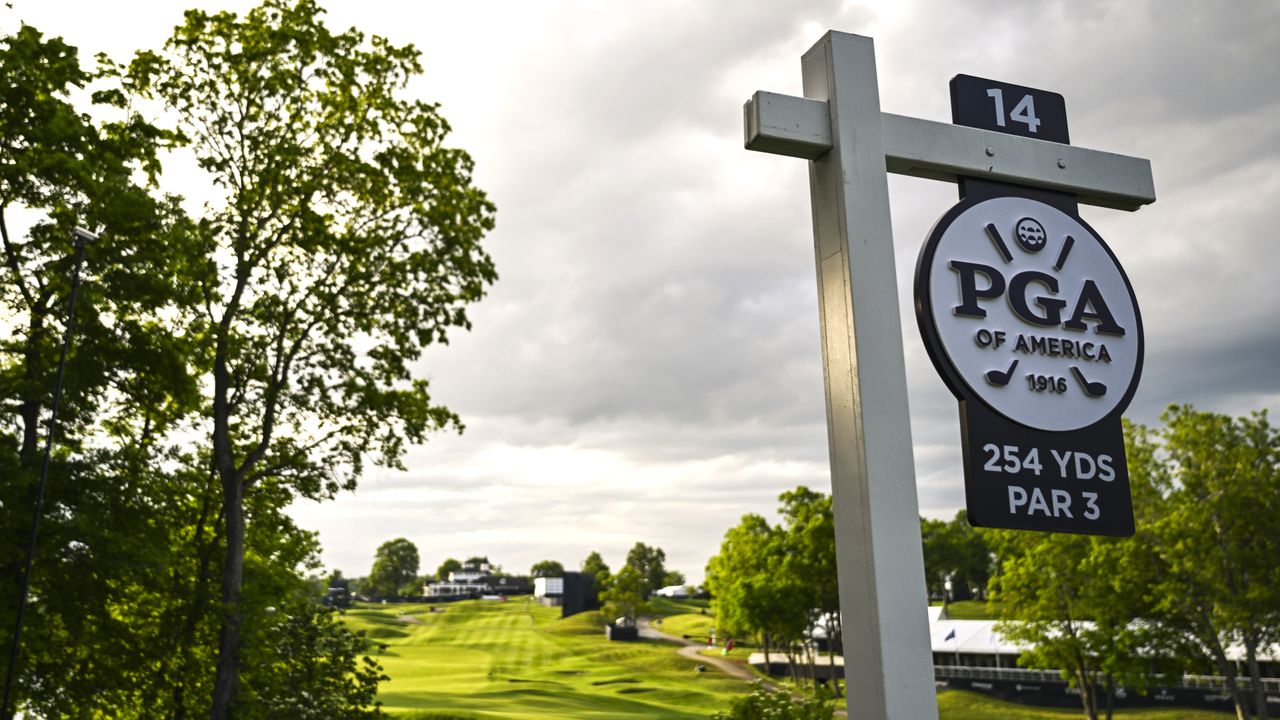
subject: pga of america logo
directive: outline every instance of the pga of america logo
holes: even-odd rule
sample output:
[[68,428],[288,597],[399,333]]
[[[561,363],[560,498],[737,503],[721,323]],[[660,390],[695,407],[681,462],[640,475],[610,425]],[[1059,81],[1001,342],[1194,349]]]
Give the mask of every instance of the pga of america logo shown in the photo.
[[1133,291],[1120,265],[1103,241],[1080,220],[1048,204],[1022,197],[999,197],[956,206],[935,226],[923,250],[916,281],[922,328],[936,362],[951,370],[942,374],[1012,421],[1045,431],[1067,431],[1089,426],[1126,405],[1141,371],[1143,344],[1141,321]]

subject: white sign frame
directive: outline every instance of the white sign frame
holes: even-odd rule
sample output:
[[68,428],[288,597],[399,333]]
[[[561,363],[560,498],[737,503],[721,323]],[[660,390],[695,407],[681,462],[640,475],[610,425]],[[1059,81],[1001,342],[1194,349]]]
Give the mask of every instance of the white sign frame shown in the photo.
[[886,172],[952,181],[969,176],[1074,193],[1080,202],[1131,211],[1156,200],[1149,161],[1011,135],[881,113],[873,39],[830,30],[802,58],[804,99],[758,91],[744,107],[746,149],[809,159],[842,619],[848,716],[878,720],[937,720],[937,711],[925,589]]

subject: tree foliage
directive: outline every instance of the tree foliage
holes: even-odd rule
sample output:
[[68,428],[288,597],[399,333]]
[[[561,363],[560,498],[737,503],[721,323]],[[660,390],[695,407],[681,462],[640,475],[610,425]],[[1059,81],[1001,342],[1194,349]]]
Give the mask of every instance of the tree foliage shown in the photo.
[[[1259,717],[1268,717],[1259,664],[1259,651],[1280,640],[1280,517],[1280,435],[1263,412],[1235,418],[1173,405],[1162,416],[1164,427],[1157,430],[1131,426],[1127,443],[1132,474],[1151,485],[1157,508],[1147,516],[1142,535],[1153,548],[1159,564],[1151,577],[1156,616],[1169,627],[1180,630],[1192,655],[1227,680],[1239,717],[1248,717],[1251,705]],[[1251,677],[1251,691],[1235,682],[1236,669],[1225,653],[1232,644],[1244,649],[1244,673]]]
[[201,217],[203,246],[192,256],[202,271],[200,312],[192,323],[194,335],[207,339],[211,371],[207,383],[208,452],[221,489],[226,548],[221,578],[222,623],[213,717],[231,716],[243,633],[242,597],[247,493],[260,493],[283,505],[296,497],[320,499],[354,486],[369,461],[398,468],[406,443],[421,443],[431,431],[460,426],[457,416],[431,401],[426,382],[411,371],[425,346],[447,341],[450,328],[470,326],[466,309],[497,276],[479,241],[493,225],[491,203],[471,183],[471,161],[465,152],[444,146],[449,127],[433,105],[404,98],[405,83],[421,70],[417,50],[352,30],[334,33],[322,23],[323,10],[311,0],[269,0],[245,15],[189,11],[162,51],[140,53],[128,69],[132,89],[160,100],[174,114],[201,169],[221,196]]
[[[403,98],[406,81],[419,71],[416,51],[351,31],[331,34],[314,2],[269,2],[246,15],[191,13],[162,52],[140,54],[126,71],[102,58],[96,70],[82,68],[74,47],[26,26],[0,39],[0,328],[0,526],[0,589],[9,598],[32,514],[34,471],[64,323],[73,225],[87,226],[103,236],[88,249],[47,500],[18,677],[21,708],[43,717],[181,717],[213,716],[299,717],[296,704],[325,717],[369,717],[377,670],[348,660],[365,647],[312,608],[317,589],[302,576],[318,566],[316,537],[292,524],[283,509],[296,497],[324,498],[353,485],[369,461],[395,467],[406,445],[458,422],[411,372],[423,348],[468,325],[466,308],[496,276],[478,241],[492,225],[492,205],[472,184],[467,154],[443,145],[449,127],[432,106]],[[187,142],[216,196],[195,220],[153,185],[164,149]],[[146,95],[172,109],[179,128],[165,131],[137,114]],[[0,602],[0,620],[10,627],[10,604]],[[287,650],[300,665],[278,661]]]
[[600,596],[605,616],[611,620],[618,618],[624,618],[632,624],[641,610],[645,607],[647,580],[636,567],[626,565],[613,577],[611,584]]
[[563,566],[560,562],[553,560],[544,560],[536,563],[531,566],[530,573],[531,577],[561,577],[565,574]]
[[665,573],[661,583],[661,587],[683,586],[686,582],[686,577],[682,572],[674,570],[670,570]]
[[[926,583],[931,595],[943,595],[946,600],[966,600],[972,597],[972,587],[984,590],[990,575],[992,560],[991,552],[983,536],[967,522],[967,513],[962,508],[951,522],[921,518],[922,538]],[[947,593],[946,584],[951,581],[951,592]]]
[[[1263,413],[1237,418],[1174,405],[1162,415],[1163,429],[1125,424],[1126,447],[1137,530],[1132,540],[1003,531],[988,533],[1000,559],[998,576],[992,580],[994,608],[1011,621],[1000,625],[1006,636],[1034,646],[1021,661],[1063,671],[1079,689],[1087,717],[1096,718],[1117,684],[1142,691],[1153,672],[1188,670],[1222,676],[1240,718],[1267,717],[1258,655],[1280,632],[1280,570],[1275,562],[1280,544],[1280,438]],[[1233,644],[1243,650],[1247,685],[1237,682],[1237,668],[1226,652]]]
[[666,554],[661,548],[648,546],[642,542],[637,542],[628,552],[625,565],[637,571],[644,581],[644,595],[646,599],[655,591],[663,587],[663,582],[667,572],[665,566]]
[[[372,720],[385,717],[376,698],[378,683],[388,679],[377,662],[368,656],[369,642],[360,634],[353,633],[337,620],[334,612],[308,601],[289,603],[267,617],[273,622],[262,632],[263,640],[255,644],[247,662],[243,709],[238,717],[257,720],[284,718],[300,720]],[[270,669],[266,673],[254,666],[255,661]]]
[[[770,652],[782,652],[788,656],[794,680],[801,680],[798,669],[802,656],[812,662],[813,645],[809,642],[810,630],[816,625],[824,625],[830,638],[840,637],[838,589],[836,585],[834,524],[829,496],[800,487],[779,496],[783,525],[772,526],[760,515],[745,514],[738,525],[726,532],[718,554],[709,560],[706,572],[707,589],[711,592],[717,632],[725,637],[754,638],[762,645],[767,663]],[[817,677],[807,677],[817,687]]]
[[[376,551],[375,560],[365,587],[367,593],[381,597],[398,597],[406,587],[415,583],[420,562],[417,547],[410,541],[404,538],[399,538],[382,543]],[[420,588],[414,588],[414,595],[420,594]]]
[[1061,671],[1072,687],[1078,688],[1085,717],[1096,720],[1100,709],[1110,710],[1110,699],[1117,684],[1140,689],[1148,667],[1139,650],[1150,650],[1151,632],[1136,622],[1146,611],[1142,584],[1134,585],[1123,567],[1127,549],[1119,539],[1062,534],[996,531],[989,533],[1002,561],[1000,574],[993,583],[992,598],[1005,621],[996,627],[1007,639],[1030,646],[1018,661],[1027,666]]
[[[39,447],[45,437],[60,346],[66,323],[74,225],[97,229],[103,237],[86,248],[75,325],[39,537],[17,675],[18,704],[44,716],[82,716],[118,705],[136,706],[173,687],[172,667],[136,651],[148,642],[168,643],[162,620],[180,606],[169,591],[186,568],[186,549],[180,543],[200,493],[200,479],[160,468],[179,454],[164,438],[197,402],[192,366],[200,361],[191,338],[162,326],[168,318],[181,317],[191,296],[192,270],[183,257],[192,237],[176,198],[160,195],[154,186],[159,154],[176,138],[129,109],[117,69],[102,57],[96,70],[82,67],[76,48],[24,24],[0,40],[0,314],[0,478],[0,566],[0,624],[10,629],[35,506]],[[146,615],[135,615],[143,598],[158,600]]]
[[448,558],[440,564],[436,571],[435,576],[437,580],[442,582],[448,580],[451,573],[462,570],[463,566],[461,562],[453,558]]
[[707,585],[711,593],[717,631],[726,636],[759,637],[764,641],[766,654],[771,643],[796,638],[803,630],[805,607],[797,582],[783,573],[784,551],[779,532],[758,514],[743,515],[739,524],[726,532],[718,553],[709,560],[706,572]]
[[[831,496],[802,486],[779,495],[780,511],[784,525],[783,543],[786,554],[783,566],[785,572],[796,580],[806,594],[806,628],[822,627],[829,641],[827,649],[828,660],[834,665],[834,656],[837,648],[842,648],[842,626],[839,599],[837,560],[836,556],[834,515]],[[839,695],[839,678],[832,676],[834,694]]]
[[594,586],[597,590],[601,590],[607,587],[610,581],[610,569],[603,559],[599,552],[593,550],[582,563],[581,567],[581,571],[591,576],[594,581]]

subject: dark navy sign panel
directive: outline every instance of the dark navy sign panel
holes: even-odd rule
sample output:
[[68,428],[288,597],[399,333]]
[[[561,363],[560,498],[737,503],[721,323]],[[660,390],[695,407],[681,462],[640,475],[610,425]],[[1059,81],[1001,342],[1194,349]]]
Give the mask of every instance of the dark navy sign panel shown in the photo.
[[[1144,339],[1135,295],[1115,255],[1081,217],[1075,195],[960,176],[960,202],[938,221],[921,251],[917,266],[915,296],[918,325],[934,366],[959,402],[968,518],[976,526],[1120,536],[1133,535],[1134,525],[1120,417],[1135,392],[1142,368]],[[1065,99],[1057,93],[964,74],[950,80],[954,124],[1069,145]]]
[[1136,390],[1142,367],[1144,339],[1135,295],[1116,257],[1091,227],[1076,215],[1074,202],[1046,203],[1042,193],[1005,185],[995,197],[968,198],[947,212],[932,230],[918,261],[915,292],[917,318],[931,361],[959,401],[968,517],[975,526],[1119,536],[1133,535],[1134,525],[1120,418]]
[[950,83],[952,118],[954,124],[1060,143],[1069,144],[1065,103],[1063,96],[1057,93],[962,74],[954,77]]
[[973,526],[1130,537],[1135,531],[1121,422],[1118,412],[1086,428],[1068,432],[1045,432],[1014,423],[992,411],[983,402],[965,398],[960,408],[967,516]]

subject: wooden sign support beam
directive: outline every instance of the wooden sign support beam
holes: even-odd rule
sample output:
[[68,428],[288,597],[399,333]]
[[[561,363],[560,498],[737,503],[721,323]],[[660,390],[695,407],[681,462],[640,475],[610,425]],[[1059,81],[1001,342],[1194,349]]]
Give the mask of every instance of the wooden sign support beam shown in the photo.
[[[1073,193],[1085,204],[1132,211],[1156,200],[1150,162],[1144,159],[905,116],[881,113],[881,132],[886,172],[953,182],[962,175]],[[746,149],[814,160],[832,148],[828,102],[759,91],[745,105],[745,145]]]

